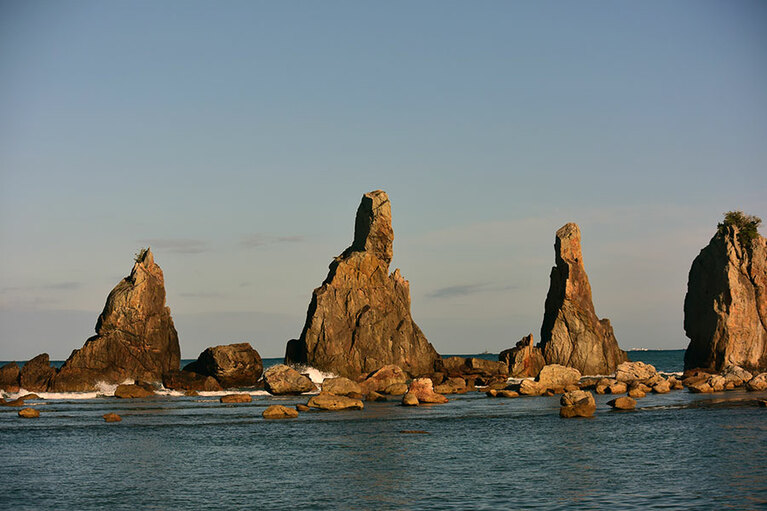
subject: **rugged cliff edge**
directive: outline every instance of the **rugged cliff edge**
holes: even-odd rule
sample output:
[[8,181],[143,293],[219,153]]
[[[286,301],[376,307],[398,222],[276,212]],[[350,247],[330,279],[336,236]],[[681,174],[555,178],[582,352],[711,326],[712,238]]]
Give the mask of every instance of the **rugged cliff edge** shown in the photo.
[[180,351],[177,334],[171,317],[170,310],[165,304],[164,276],[161,269],[155,262],[151,251],[147,249],[139,253],[130,275],[122,280],[110,293],[96,325],[96,336],[89,338],[81,349],[73,351],[51,383],[51,389],[57,391],[81,391],[92,390],[98,382],[119,383],[127,379],[138,379],[146,381],[160,381],[164,372],[178,371],[180,364]]
[[627,355],[619,347],[608,319],[598,319],[593,306],[591,289],[582,259],[580,228],[574,223],[567,223],[556,232],[555,249],[555,264],[550,275],[550,286],[545,303],[545,312],[541,332],[541,346],[546,364],[557,364],[576,368],[584,375],[609,374],[614,373],[619,363],[627,361]]
[[720,224],[718,231],[693,261],[688,278],[688,289],[684,303],[684,329],[690,341],[685,354],[685,369],[702,368],[720,371],[730,365],[739,366],[753,372],[767,371],[767,240],[754,231],[750,236],[743,236],[745,227],[726,223]]
[[396,364],[413,376],[434,372],[434,363],[440,357],[413,320],[410,313],[409,283],[401,275],[399,269],[390,274],[388,272],[393,253],[393,232],[391,224],[391,207],[387,194],[379,189],[364,195],[357,211],[353,244],[330,264],[330,270],[321,287],[315,289],[308,309],[306,322],[299,339],[289,341],[286,350],[285,363],[302,363],[352,379],[388,364]]

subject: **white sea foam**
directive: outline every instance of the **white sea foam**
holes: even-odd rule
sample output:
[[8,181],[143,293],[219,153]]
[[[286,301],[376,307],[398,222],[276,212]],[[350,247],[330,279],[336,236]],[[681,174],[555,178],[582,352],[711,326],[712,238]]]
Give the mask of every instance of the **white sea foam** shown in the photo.
[[306,375],[310,378],[313,383],[317,384],[321,384],[325,378],[334,378],[338,376],[331,372],[325,372],[310,366],[297,365],[293,367],[299,372]]

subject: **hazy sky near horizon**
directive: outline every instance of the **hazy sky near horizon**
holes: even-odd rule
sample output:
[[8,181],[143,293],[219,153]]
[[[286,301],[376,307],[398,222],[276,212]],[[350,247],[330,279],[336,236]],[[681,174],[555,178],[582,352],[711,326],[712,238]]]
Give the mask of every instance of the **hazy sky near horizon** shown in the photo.
[[318,2],[194,1],[126,2],[5,0],[0,7],[0,360],[24,360],[44,351],[61,360],[90,336],[109,290],[131,270],[133,253],[149,244],[165,274],[167,294],[185,358],[194,358],[205,346],[247,340],[265,357],[282,356],[287,339],[300,335],[312,290],[324,280],[329,262],[352,242],[355,209],[363,192],[384,188],[391,198],[395,236],[394,262],[411,284],[413,317],[441,354],[504,350],[531,331],[539,338],[556,229],[572,220],[582,227],[584,257],[598,316],[611,318],[621,348],[685,348],[682,307],[690,263],[712,235],[724,211],[738,209],[767,218],[767,3],[758,1],[528,2]]

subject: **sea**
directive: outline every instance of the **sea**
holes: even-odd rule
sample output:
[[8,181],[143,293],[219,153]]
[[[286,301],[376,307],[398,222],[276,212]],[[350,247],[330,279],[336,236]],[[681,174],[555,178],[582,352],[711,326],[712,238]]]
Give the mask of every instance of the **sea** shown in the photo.
[[[678,391],[639,399],[636,411],[616,413],[605,403],[615,396],[596,395],[597,411],[593,419],[559,419],[559,397],[489,398],[478,392],[450,396],[447,404],[405,408],[395,399],[379,403],[366,402],[363,411],[303,413],[294,420],[264,420],[260,413],[271,404],[293,405],[306,402],[307,396],[273,397],[262,391],[250,391],[254,400],[247,404],[220,404],[218,392],[188,398],[172,391],[150,399],[122,400],[107,396],[112,388],[99,393],[39,394],[45,399],[28,402],[42,413],[38,419],[18,419],[18,408],[0,407],[0,510],[250,510],[273,509],[349,510],[668,509],[691,510],[726,509],[767,509],[767,408],[758,408],[756,399],[767,399],[767,393],[726,392],[705,395]],[[664,373],[681,372],[684,350],[630,351],[630,359],[648,362]],[[100,416],[111,411],[123,416],[122,423],[105,423]],[[266,368],[282,359],[264,359]],[[314,380],[326,376],[310,368]],[[482,354],[485,358],[497,359],[497,354]]]

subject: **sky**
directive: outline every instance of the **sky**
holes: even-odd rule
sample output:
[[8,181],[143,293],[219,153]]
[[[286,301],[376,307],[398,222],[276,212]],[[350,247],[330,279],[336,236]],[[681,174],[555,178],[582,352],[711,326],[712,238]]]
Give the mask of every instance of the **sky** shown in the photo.
[[393,265],[410,281],[413,317],[440,354],[498,352],[531,332],[539,339],[557,228],[572,220],[581,226],[584,262],[591,282],[597,315],[611,319],[621,348],[684,348],[683,303],[690,263],[711,238],[724,211],[739,210],[767,219],[767,5],[760,1],[525,2],[373,1],[80,1],[1,0],[0,15],[0,360],[26,360],[43,351],[61,360],[90,337],[109,291],[131,270],[134,252],[150,245],[165,275],[167,298],[179,335],[183,358],[195,358],[206,346],[248,341],[265,357],[283,356],[286,340],[299,336],[313,289],[324,280],[329,262],[352,242],[356,208],[363,193],[382,188],[391,196],[395,240]]

